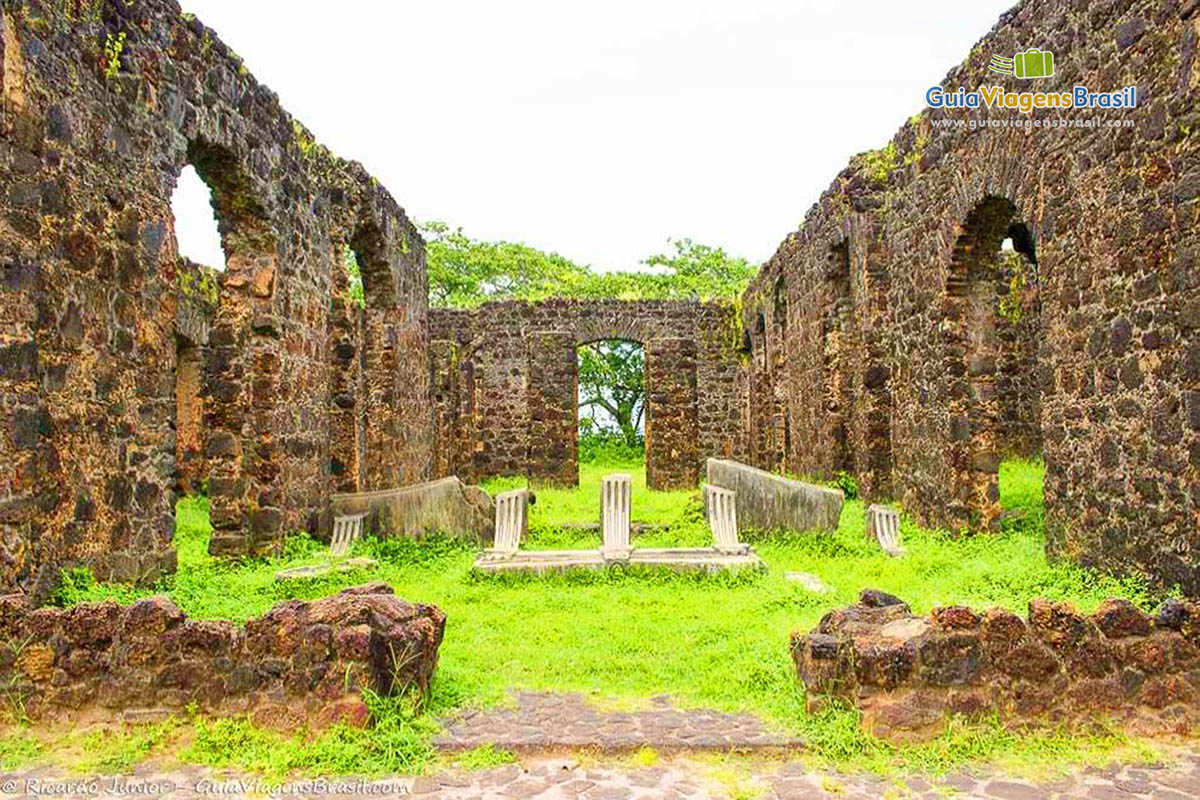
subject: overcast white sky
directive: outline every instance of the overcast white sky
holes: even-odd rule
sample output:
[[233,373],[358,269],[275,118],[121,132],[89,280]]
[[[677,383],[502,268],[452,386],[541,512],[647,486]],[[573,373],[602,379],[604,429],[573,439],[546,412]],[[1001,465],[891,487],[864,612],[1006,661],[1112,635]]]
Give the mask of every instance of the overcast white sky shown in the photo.
[[[665,250],[668,238],[688,236],[760,262],[766,259],[853,154],[883,145],[924,103],[924,94],[988,31],[1013,0],[928,0],[914,4],[886,0],[639,0],[612,0],[588,4],[558,0],[344,0],[335,4],[302,0],[183,0],[183,5],[220,34],[261,81],[336,154],[363,162],[414,219],[442,219],[478,238],[521,241],[603,269],[635,267],[648,254]],[[183,253],[215,266],[224,260],[214,242],[194,244],[195,232],[211,228],[205,196],[200,192],[176,206]]]

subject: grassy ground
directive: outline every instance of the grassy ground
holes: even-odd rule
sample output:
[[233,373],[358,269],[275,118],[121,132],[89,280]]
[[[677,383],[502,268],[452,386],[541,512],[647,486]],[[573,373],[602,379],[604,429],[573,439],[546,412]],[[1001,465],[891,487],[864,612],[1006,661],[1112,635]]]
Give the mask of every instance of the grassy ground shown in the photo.
[[[292,770],[353,773],[412,772],[435,762],[427,744],[433,714],[505,702],[508,690],[582,691],[602,702],[635,705],[654,695],[670,694],[679,705],[749,711],[805,736],[813,755],[840,764],[882,769],[946,769],[970,759],[999,757],[1065,761],[1102,755],[1126,744],[1120,736],[1102,731],[1086,736],[1057,733],[1015,737],[995,724],[958,727],[930,745],[898,749],[861,735],[851,711],[806,715],[786,647],[791,630],[812,628],[828,609],[853,602],[860,590],[873,586],[900,595],[920,614],[935,605],[962,603],[981,608],[996,605],[1022,612],[1034,596],[1072,600],[1086,611],[1108,596],[1122,596],[1148,608],[1155,602],[1137,580],[1117,581],[1074,566],[1047,564],[1042,551],[1041,465],[1009,461],[1001,470],[1002,501],[1018,516],[998,535],[959,539],[904,522],[905,559],[889,559],[864,537],[864,505],[848,501],[837,534],[758,537],[754,545],[771,569],[764,575],[708,577],[613,572],[576,574],[542,579],[476,577],[469,571],[476,551],[446,540],[363,542],[358,551],[380,561],[374,570],[282,586],[272,579],[276,570],[313,561],[319,546],[303,537],[293,538],[283,558],[229,565],[209,559],[207,512],[203,499],[180,502],[177,535],[180,571],[161,586],[190,617],[247,620],[285,598],[315,598],[367,580],[387,580],[401,597],[439,604],[449,615],[431,706],[419,713],[397,701],[376,700],[377,729],[368,734],[338,727],[322,736],[289,740],[252,729],[245,721],[213,722],[195,719],[163,733],[185,760],[282,774]],[[531,516],[531,547],[596,547],[599,534],[561,528],[563,524],[598,521],[599,477],[620,467],[584,466],[578,491],[541,490]],[[635,475],[634,520],[668,526],[636,541],[645,545],[703,545],[710,541],[697,492],[646,492],[640,465],[624,465]],[[99,586],[78,573],[64,585],[61,603],[112,597],[127,602],[140,593],[124,587]],[[18,731],[0,742],[0,765],[29,756],[28,733]],[[782,577],[792,569],[815,573],[834,591],[816,596]],[[126,746],[127,737],[111,736],[95,746]],[[513,481],[494,481],[489,489],[512,488]],[[142,753],[145,732],[130,746]]]
[[[637,462],[620,462],[605,464],[580,464],[579,487],[571,489],[535,487],[537,501],[530,510],[530,526],[540,532],[539,543],[544,543],[550,530],[563,526],[577,526],[583,524],[600,524],[600,489],[602,476],[623,472],[630,474],[633,480],[632,523],[662,524],[676,522],[681,514],[698,495],[697,491],[651,491],[647,489],[644,465]],[[527,486],[525,478],[498,478],[485,481],[483,486],[493,493]],[[598,532],[594,538],[597,547],[600,540]]]

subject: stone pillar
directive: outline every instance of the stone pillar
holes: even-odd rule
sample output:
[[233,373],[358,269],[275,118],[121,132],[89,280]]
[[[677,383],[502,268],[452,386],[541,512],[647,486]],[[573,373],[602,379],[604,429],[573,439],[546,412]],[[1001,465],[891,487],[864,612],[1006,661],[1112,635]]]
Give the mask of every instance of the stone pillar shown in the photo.
[[177,337],[176,370],[176,460],[180,491],[185,494],[195,494],[202,490],[207,471],[204,458],[203,437],[203,400],[202,393],[203,375],[202,351],[200,347]]
[[41,475],[45,466],[59,458],[39,422],[49,419],[39,391],[43,373],[37,340],[39,324],[35,293],[38,277],[36,262],[14,259],[11,265],[0,265],[0,437],[0,584],[7,590],[21,586],[37,566],[44,523],[39,512],[39,505],[49,501],[66,502],[65,491],[56,497],[52,480]]
[[631,550],[630,536],[632,479],[629,474],[615,474],[603,477],[601,487],[601,522],[603,538],[602,553],[606,559],[611,558],[622,559],[627,558]]
[[741,553],[746,549],[739,544],[736,513],[736,495],[734,491],[712,485],[705,485],[706,511],[710,527],[713,533],[715,549],[724,553]]
[[574,335],[565,332],[544,331],[530,334],[527,338],[529,441],[527,460],[527,474],[531,483],[568,486],[578,485],[577,433],[578,429],[578,365]]
[[498,494],[495,499],[496,512],[495,517],[495,531],[492,549],[499,553],[516,553],[527,530],[527,510],[530,492],[526,489],[519,489]]
[[247,392],[244,385],[253,369],[245,353],[250,335],[240,297],[223,287],[222,299],[210,337],[209,359],[205,364],[205,384],[207,391],[204,408],[206,434],[205,449],[210,481],[210,516],[213,532],[208,550],[214,555],[247,555],[251,551],[246,531],[249,527],[250,481],[246,468],[247,456],[244,450],[242,432],[248,425]]
[[397,459],[402,451],[396,438],[398,431],[398,399],[396,373],[400,355],[397,350],[396,309],[388,306],[372,307],[372,298],[368,297],[365,338],[366,414],[366,461],[365,465],[366,491],[373,491],[398,488],[401,484]]
[[658,490],[693,489],[697,486],[701,455],[698,451],[696,346],[695,340],[678,338],[653,339],[645,345],[646,422],[645,427],[647,481],[649,488]]
[[330,365],[329,452],[330,493],[351,493],[360,491],[364,488],[363,462],[365,414],[365,399],[363,389],[363,340],[364,314],[355,304],[342,301],[335,304],[335,311],[331,316],[329,351]]

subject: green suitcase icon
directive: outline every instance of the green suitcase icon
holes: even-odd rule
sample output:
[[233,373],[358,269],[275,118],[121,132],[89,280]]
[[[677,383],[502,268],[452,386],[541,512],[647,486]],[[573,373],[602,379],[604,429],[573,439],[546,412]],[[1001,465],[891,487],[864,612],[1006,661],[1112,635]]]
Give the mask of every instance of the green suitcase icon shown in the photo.
[[1051,77],[1054,73],[1053,54],[1048,51],[1041,51],[1034,49],[1030,49],[1024,53],[1017,53],[1014,58],[1015,64],[1015,74],[1017,78],[1024,79]]

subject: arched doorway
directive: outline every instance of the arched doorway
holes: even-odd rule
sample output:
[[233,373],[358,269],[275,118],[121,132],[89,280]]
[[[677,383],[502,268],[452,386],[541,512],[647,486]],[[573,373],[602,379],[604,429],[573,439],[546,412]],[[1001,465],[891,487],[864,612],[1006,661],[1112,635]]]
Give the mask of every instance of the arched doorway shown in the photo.
[[[995,527],[1001,515],[1000,466],[1014,442],[1031,440],[1029,430],[1039,431],[1036,372],[1037,333],[1040,327],[1036,301],[1030,304],[1027,289],[1036,285],[1037,260],[1033,239],[1026,225],[1017,219],[1017,207],[1007,198],[987,196],[967,216],[955,245],[945,294],[943,331],[948,379],[949,422],[947,458],[953,495],[949,515],[955,525],[980,531]],[[1040,433],[1033,438],[1040,450]],[[1030,444],[1022,445],[1028,456]]]

